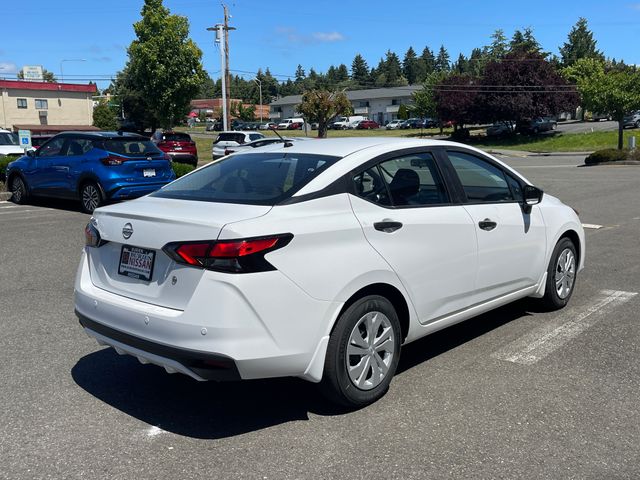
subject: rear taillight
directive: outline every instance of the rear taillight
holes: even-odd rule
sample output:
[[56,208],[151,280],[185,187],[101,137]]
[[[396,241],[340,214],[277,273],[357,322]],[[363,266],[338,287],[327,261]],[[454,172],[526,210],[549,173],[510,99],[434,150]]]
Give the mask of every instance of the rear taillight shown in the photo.
[[107,166],[113,166],[120,165],[128,160],[127,158],[111,154],[106,157],[101,159],[100,158],[101,164],[102,163]]
[[293,237],[292,233],[265,237],[219,241],[172,242],[163,247],[163,251],[177,263],[189,265],[206,269],[232,273],[248,273],[268,271],[276,269],[264,258],[267,253],[283,247],[289,243]]
[[99,247],[109,242],[102,240],[98,230],[95,226],[95,219],[92,217],[88,224],[86,226],[84,231],[85,235],[85,245],[92,247]]

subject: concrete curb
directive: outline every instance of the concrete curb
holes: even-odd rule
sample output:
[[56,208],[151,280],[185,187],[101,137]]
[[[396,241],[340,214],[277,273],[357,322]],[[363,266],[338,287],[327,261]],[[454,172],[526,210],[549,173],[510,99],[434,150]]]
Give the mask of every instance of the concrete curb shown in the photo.
[[8,201],[11,197],[12,196],[11,192],[1,191],[0,192],[0,201]]
[[496,149],[490,149],[486,151],[491,154],[495,154],[505,156],[535,157],[560,156],[587,156],[594,152],[589,151],[577,152],[540,152],[520,151],[516,150]]

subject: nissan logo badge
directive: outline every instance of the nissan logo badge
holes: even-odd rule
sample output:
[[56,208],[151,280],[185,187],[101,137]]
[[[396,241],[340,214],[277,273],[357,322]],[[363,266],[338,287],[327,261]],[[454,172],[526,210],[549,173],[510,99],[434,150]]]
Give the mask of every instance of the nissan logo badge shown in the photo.
[[122,230],[122,234],[125,239],[128,239],[132,236],[133,232],[133,228],[131,224],[132,223],[126,223],[123,228]]

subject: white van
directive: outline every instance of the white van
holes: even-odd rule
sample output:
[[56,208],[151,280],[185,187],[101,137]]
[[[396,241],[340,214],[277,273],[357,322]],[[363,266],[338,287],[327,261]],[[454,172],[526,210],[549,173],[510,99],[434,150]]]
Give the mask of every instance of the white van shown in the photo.
[[338,117],[331,125],[331,128],[336,129],[346,129],[355,128],[355,124],[360,121],[367,119],[367,117],[363,116],[346,116],[342,117]]
[[278,124],[277,129],[280,130],[285,130],[302,129],[304,124],[304,118],[286,118],[282,122]]

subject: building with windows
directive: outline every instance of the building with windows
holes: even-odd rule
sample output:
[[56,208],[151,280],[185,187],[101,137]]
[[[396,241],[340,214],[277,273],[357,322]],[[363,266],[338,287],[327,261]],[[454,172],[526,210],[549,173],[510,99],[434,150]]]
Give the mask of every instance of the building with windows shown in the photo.
[[93,118],[93,103],[92,98],[96,93],[96,84],[81,85],[77,84],[38,82],[18,80],[0,80],[0,128],[4,127],[10,130],[26,129],[39,133],[53,133],[65,130],[84,130],[92,126]]
[[[382,125],[396,119],[399,108],[402,104],[408,105],[412,104],[412,94],[422,89],[422,85],[409,85],[411,86],[346,91],[347,98],[351,101],[353,107],[354,115],[361,115]],[[291,95],[276,100],[270,104],[269,118],[274,121],[286,118],[301,117],[300,113],[296,112],[295,107],[302,102],[302,95]]]

